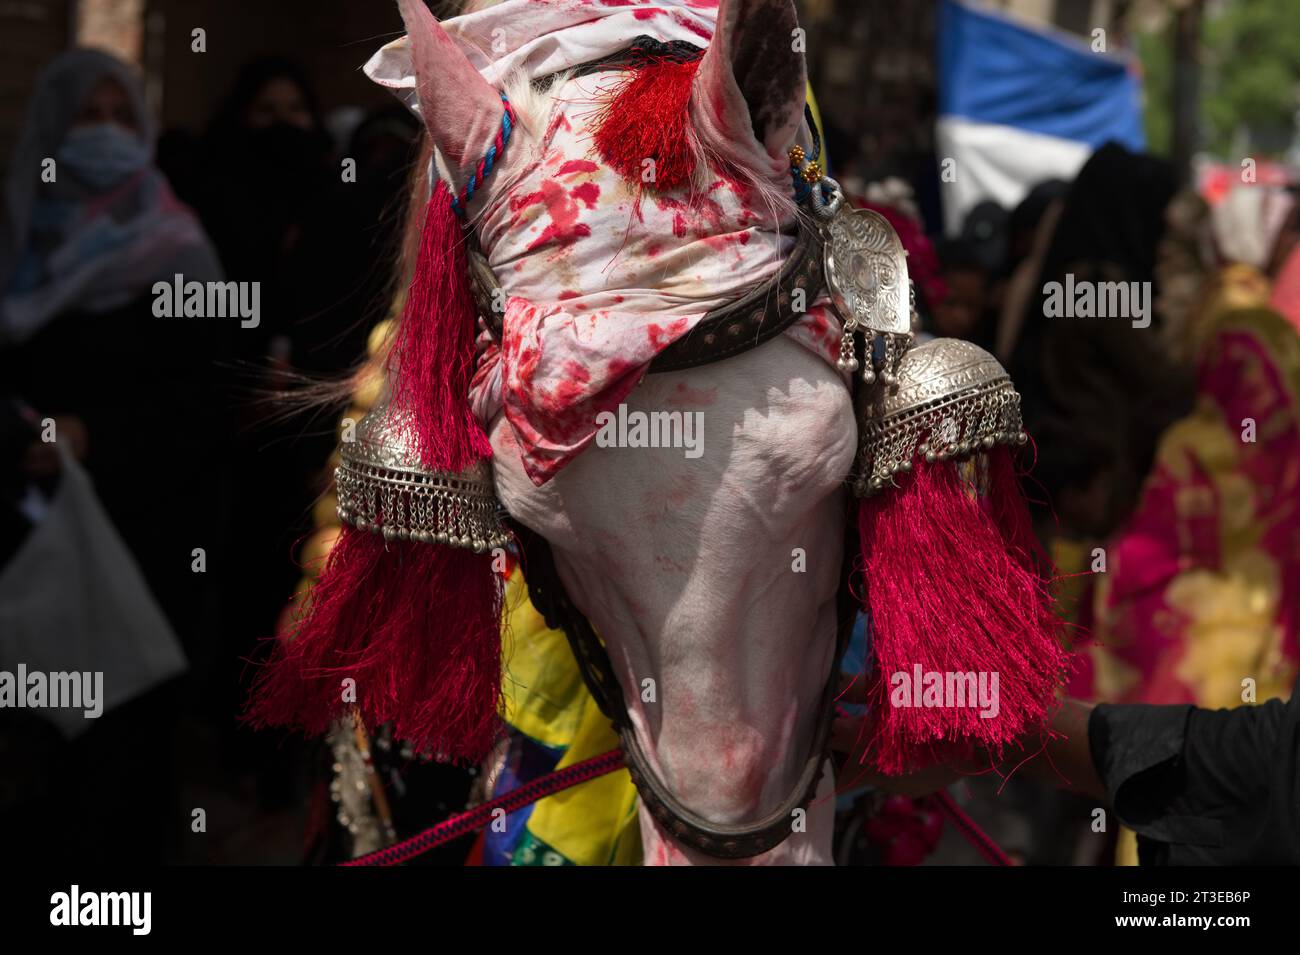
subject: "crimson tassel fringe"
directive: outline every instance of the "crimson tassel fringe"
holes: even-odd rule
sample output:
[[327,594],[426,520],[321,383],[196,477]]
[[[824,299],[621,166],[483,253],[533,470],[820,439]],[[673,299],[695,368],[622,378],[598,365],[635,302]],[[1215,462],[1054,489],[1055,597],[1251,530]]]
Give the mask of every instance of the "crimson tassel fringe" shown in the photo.
[[[649,186],[658,191],[669,191],[688,184],[695,164],[690,138],[690,100],[693,80],[701,60],[678,62],[664,58],[651,58],[627,74],[612,91],[612,97],[596,122],[595,145],[604,162],[629,182]],[[643,179],[645,159],[654,160],[654,179],[648,183]]]
[[[896,776],[933,763],[960,760],[980,750],[996,762],[1007,746],[1035,727],[1042,727],[1071,666],[1061,642],[1062,624],[1053,609],[1048,562],[1035,538],[1009,448],[997,447],[984,456],[986,493],[977,495],[954,462],[918,463],[913,473],[899,477],[900,486],[861,501],[859,521],[875,671],[870,699],[877,714],[870,749],[880,772]],[[911,686],[918,664],[922,674],[981,673],[998,675],[998,714],[985,719],[976,700],[965,706],[913,706],[911,694],[896,707],[890,698]],[[909,679],[896,685],[890,679],[900,671]]]
[[452,206],[450,188],[440,179],[427,205],[416,269],[407,297],[402,318],[389,360],[389,379],[394,382],[393,405],[407,413],[423,463],[432,470],[458,472],[492,455],[489,440],[469,407],[469,395],[475,355],[476,309],[468,279],[468,261],[461,224]]
[[[444,761],[477,762],[487,755],[500,733],[502,587],[491,566],[492,555],[410,541],[385,541],[381,535],[344,528],[293,630],[278,639],[270,665],[257,676],[247,720],[253,725],[297,728],[314,737],[324,734],[335,719],[355,710],[369,727],[393,721],[395,736]],[[355,679],[355,704],[345,699],[345,678]]]

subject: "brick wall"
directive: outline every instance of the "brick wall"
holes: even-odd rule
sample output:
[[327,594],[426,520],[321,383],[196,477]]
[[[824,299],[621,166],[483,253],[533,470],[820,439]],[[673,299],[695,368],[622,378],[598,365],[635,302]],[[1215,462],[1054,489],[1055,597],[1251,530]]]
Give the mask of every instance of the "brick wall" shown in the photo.
[[[325,111],[344,105],[374,106],[392,102],[391,96],[368,81],[359,70],[370,54],[387,40],[400,35],[401,23],[396,4],[390,0],[69,0],[0,0],[0,176],[7,166],[37,72],[45,63],[74,42],[105,48],[143,67],[150,101],[164,125],[201,130],[246,60],[259,54],[284,54],[298,59],[314,79]],[[207,31],[207,53],[191,53],[191,31],[198,26]]]
[[[241,66],[252,57],[265,54],[285,54],[299,61],[313,79],[324,110],[346,105],[369,106],[393,102],[389,94],[370,83],[359,70],[371,53],[403,30],[396,3],[380,0],[266,0],[259,2],[222,0],[146,0],[145,64],[160,93],[162,125],[199,130],[226,94]],[[207,53],[191,52],[193,29],[206,30]]]
[[126,61],[140,65],[143,46],[143,17],[145,0],[81,0],[77,5],[76,20],[76,35],[78,45],[94,47],[110,51]]
[[72,33],[73,4],[67,0],[0,0],[0,176],[4,173],[20,129],[34,78],[41,67],[66,46]]

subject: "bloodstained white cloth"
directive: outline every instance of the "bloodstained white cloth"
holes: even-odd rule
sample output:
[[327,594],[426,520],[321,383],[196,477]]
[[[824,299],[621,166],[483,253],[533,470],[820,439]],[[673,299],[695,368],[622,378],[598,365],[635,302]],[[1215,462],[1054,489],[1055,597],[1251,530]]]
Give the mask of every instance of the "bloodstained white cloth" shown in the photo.
[[[507,294],[500,345],[485,336],[471,395],[476,415],[486,424],[503,411],[530,478],[541,486],[594,440],[601,411],[615,411],[660,352],[693,329],[707,312],[739,297],[772,276],[794,243],[793,216],[779,223],[758,188],[717,170],[692,195],[645,192],[602,163],[593,146],[593,124],[616,75],[602,72],[573,80],[554,96],[544,127],[516,130],[502,163],[470,206],[483,250]],[[488,82],[498,87],[512,75],[544,76],[618,53],[642,35],[706,46],[713,33],[717,4],[705,1],[647,3],[511,0],[441,23]],[[406,37],[385,46],[367,64],[366,73],[415,107],[415,81]],[[785,333],[835,365],[841,327],[832,310],[819,300]],[[790,192],[788,169],[781,158],[767,164],[771,189]]]

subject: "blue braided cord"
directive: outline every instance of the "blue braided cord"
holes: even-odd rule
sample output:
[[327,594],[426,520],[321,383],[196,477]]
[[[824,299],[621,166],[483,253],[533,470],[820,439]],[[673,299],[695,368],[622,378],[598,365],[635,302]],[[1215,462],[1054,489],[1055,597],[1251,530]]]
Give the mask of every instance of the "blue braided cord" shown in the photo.
[[[496,144],[492,143],[484,157],[484,168],[482,176],[478,174],[477,170],[467,183],[465,190],[465,198],[467,203],[472,198],[476,190],[493,170],[497,154]],[[502,122],[502,149],[508,144],[512,131],[512,126],[509,110],[503,111]],[[454,213],[459,217],[464,218],[465,212],[458,196],[453,194],[450,203]],[[503,104],[508,104],[508,98],[505,93],[498,91]]]
[[812,186],[804,181],[798,170],[792,168],[792,179],[794,188],[795,196],[798,202],[803,202],[811,193]]
[[[794,184],[796,197],[797,201],[802,202],[811,195],[813,186],[805,182],[797,173],[794,177]],[[822,189],[822,199],[829,201],[831,194],[829,186],[819,182],[816,187]]]

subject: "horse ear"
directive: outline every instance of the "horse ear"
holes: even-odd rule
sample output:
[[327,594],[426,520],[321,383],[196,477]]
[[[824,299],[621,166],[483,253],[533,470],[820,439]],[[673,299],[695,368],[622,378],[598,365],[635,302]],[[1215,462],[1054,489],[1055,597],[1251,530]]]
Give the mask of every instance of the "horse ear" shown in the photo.
[[720,0],[715,33],[702,60],[695,79],[697,101],[709,122],[725,139],[738,143],[736,137],[751,133],[771,157],[784,159],[802,120],[806,94],[806,67],[793,0]]
[[458,192],[497,135],[504,110],[498,91],[483,78],[421,0],[399,0],[399,8],[408,33],[411,62],[415,75],[419,109],[437,152],[453,181],[454,191]]

